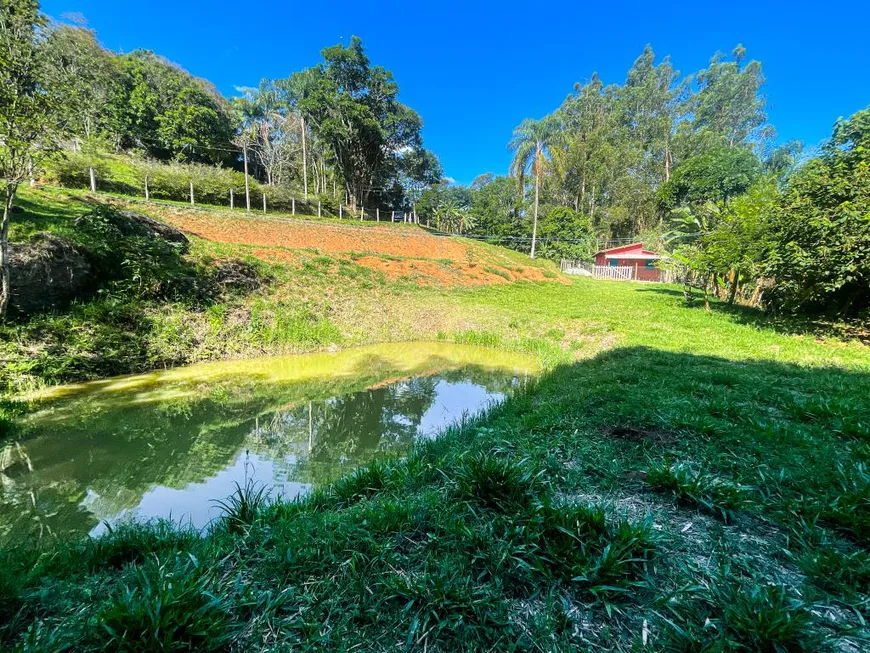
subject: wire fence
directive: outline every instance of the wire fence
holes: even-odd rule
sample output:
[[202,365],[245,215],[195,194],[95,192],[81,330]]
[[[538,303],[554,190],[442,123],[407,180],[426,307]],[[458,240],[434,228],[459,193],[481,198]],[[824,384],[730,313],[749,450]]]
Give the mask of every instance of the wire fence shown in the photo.
[[[101,177],[93,167],[89,167],[84,175],[68,176],[63,182],[66,187],[89,188],[92,193],[105,192],[153,203],[164,203],[176,205],[183,202],[197,208],[242,211],[251,214],[293,215],[361,222],[414,224],[427,228],[432,235],[461,237],[518,250],[530,248],[533,238],[529,235],[466,234],[443,231],[431,225],[429,220],[420,217],[415,210],[396,210],[389,208],[356,206],[332,199],[296,197],[284,190],[267,186],[257,190],[228,188],[222,191],[209,184],[204,191],[193,179],[188,180],[186,188],[180,189],[176,183],[171,188],[155,182],[147,173],[143,175],[140,183],[121,182]],[[637,237],[561,238],[541,235],[533,240],[541,247],[550,244],[573,245],[585,245],[593,252],[639,241]],[[223,203],[218,203],[222,195],[225,199]]]
[[[163,186],[155,188],[155,180],[144,174],[139,185],[107,179],[101,179],[94,168],[90,167],[81,180],[68,177],[65,185],[89,188],[91,192],[106,192],[141,198],[148,202],[187,203],[194,207],[244,210],[249,213],[302,215],[321,218],[326,217],[364,222],[421,223],[415,210],[399,210],[377,207],[365,207],[321,197],[296,197],[285,190],[267,186],[257,190],[226,188],[222,193],[210,185],[205,191],[191,178],[184,190],[184,200],[180,196],[181,190],[176,187],[169,189]],[[221,194],[225,198],[225,203],[218,203]],[[207,198],[206,202],[200,201],[203,196]]]

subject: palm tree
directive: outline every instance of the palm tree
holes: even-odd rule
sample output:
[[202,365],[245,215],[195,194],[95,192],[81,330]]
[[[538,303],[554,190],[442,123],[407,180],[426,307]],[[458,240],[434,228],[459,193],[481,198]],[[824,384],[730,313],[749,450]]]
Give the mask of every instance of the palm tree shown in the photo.
[[524,195],[525,189],[525,176],[530,168],[535,177],[535,194],[533,228],[530,258],[534,258],[535,254],[541,175],[547,162],[548,149],[559,133],[558,125],[555,119],[549,116],[541,120],[526,119],[515,129],[508,148],[516,153],[510,167],[510,174],[517,177],[520,192]]

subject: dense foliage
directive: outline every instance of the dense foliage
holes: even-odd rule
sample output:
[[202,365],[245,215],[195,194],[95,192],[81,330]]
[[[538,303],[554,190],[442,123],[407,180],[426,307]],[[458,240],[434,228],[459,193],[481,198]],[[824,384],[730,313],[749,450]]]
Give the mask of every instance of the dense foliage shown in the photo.
[[101,47],[92,31],[77,25],[59,24],[48,26],[40,49],[46,63],[39,82],[58,99],[56,118],[63,117],[62,131],[70,151],[131,152],[155,161],[213,164],[247,170],[264,185],[293,188],[308,200],[308,190],[356,205],[408,209],[426,186],[441,180],[441,167],[436,157],[422,147],[420,115],[398,101],[398,87],[389,70],[370,64],[358,37],[348,46],[326,48],[323,63],[280,80],[263,80],[258,87],[242,89],[242,96],[227,101],[208,81],[197,78],[153,52],[141,50],[119,55]]
[[772,227],[773,243],[769,263],[770,273],[776,281],[775,298],[777,305],[791,309],[821,310],[855,314],[870,308],[870,109],[866,109],[835,125],[832,137],[824,146],[821,156],[808,162],[791,180],[776,211],[776,219]]

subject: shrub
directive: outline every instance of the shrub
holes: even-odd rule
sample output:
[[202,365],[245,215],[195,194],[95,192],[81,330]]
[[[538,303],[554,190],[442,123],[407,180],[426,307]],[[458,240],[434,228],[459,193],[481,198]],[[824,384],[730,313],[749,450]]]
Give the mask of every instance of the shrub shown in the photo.
[[461,499],[474,502],[482,507],[497,511],[506,512],[529,507],[536,499],[541,489],[538,475],[533,472],[525,461],[517,461],[488,454],[478,454],[464,457],[460,462],[454,477],[457,492]]
[[270,495],[268,489],[265,485],[257,483],[252,478],[248,478],[243,486],[235,482],[236,489],[227,499],[214,501],[222,511],[222,517],[230,532],[238,532],[251,525],[260,518],[269,501]]
[[759,579],[741,582],[721,577],[699,584],[692,592],[674,597],[668,606],[673,618],[666,620],[667,651],[756,651],[762,653],[780,653],[818,650],[821,639],[812,627],[810,613],[800,601],[790,595],[783,586],[763,584]]
[[127,652],[148,651],[216,651],[224,648],[229,638],[226,599],[220,598],[220,592],[213,592],[213,579],[191,555],[186,561],[179,557],[161,561],[157,556],[135,569],[131,582],[123,586],[97,615],[97,621],[103,629],[99,642],[102,649]]

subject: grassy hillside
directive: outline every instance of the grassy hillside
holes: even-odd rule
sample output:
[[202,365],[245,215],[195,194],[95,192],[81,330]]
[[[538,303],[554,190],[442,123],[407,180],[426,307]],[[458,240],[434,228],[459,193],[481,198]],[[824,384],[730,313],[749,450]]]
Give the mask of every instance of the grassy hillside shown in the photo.
[[[263,288],[201,305],[184,300],[145,300],[141,309],[144,335],[117,328],[110,336],[143,343],[144,358],[112,350],[111,356],[129,366],[158,353],[168,360],[250,353],[271,348],[341,345],[373,339],[440,338],[537,352],[550,366],[540,381],[492,410],[425,443],[405,460],[374,464],[298,502],[266,505],[252,486],[228,500],[226,516],[203,537],[163,524],[124,527],[99,540],[48,544],[0,553],[0,647],[36,650],[359,650],[862,651],[870,644],[870,403],[870,349],[856,341],[842,341],[799,323],[776,321],[740,308],[687,306],[678,288],[587,279],[466,285],[390,276],[360,263],[362,253],[310,251],[279,243],[251,245],[195,239],[188,257],[205,267],[224,257],[244,257],[272,280]],[[80,348],[104,328],[89,311],[110,311],[111,296],[5,329],[17,339],[12,352],[37,351],[43,332],[70,339]],[[509,253],[483,247],[472,251],[492,265],[522,265]],[[162,214],[169,221],[213,228],[222,217]],[[95,374],[100,365],[83,356],[70,371]],[[40,353],[46,365],[26,373],[47,380],[53,354]],[[45,195],[28,206],[31,216],[54,195]]]
[[[437,338],[461,340],[490,324],[486,315],[459,315],[442,306],[456,290],[479,284],[508,284],[525,279],[566,283],[551,262],[531,261],[517,253],[473,241],[434,236],[412,225],[380,225],[347,221],[248,217],[241,213],[194,210],[180,206],[145,204],[113,199],[113,206],[132,209],[183,228],[192,238],[188,253],[149,259],[133,246],[126,255],[112,260],[110,273],[121,274],[68,308],[0,325],[0,353],[6,362],[0,375],[0,384],[10,390],[22,390],[43,384],[98,377],[216,358],[295,352],[373,342]],[[46,188],[22,193],[12,229],[12,242],[25,242],[36,233],[50,231],[90,251],[116,251],[120,245],[101,233],[86,233],[75,220],[108,200],[105,196],[95,198],[83,193]],[[222,265],[242,260],[256,277],[244,287],[216,287],[215,278]],[[548,341],[527,342],[506,332],[514,347],[551,348],[551,356],[560,356],[560,346]]]

